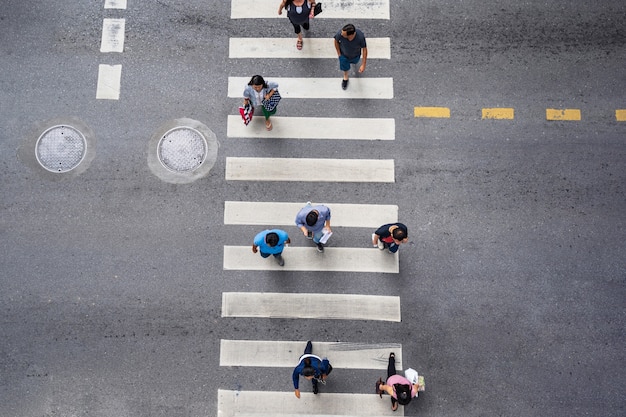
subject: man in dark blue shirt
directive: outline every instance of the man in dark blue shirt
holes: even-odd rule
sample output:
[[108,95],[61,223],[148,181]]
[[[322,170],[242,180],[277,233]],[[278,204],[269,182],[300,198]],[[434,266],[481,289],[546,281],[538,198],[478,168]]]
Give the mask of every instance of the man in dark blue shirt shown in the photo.
[[313,389],[313,394],[318,394],[318,380],[325,380],[328,374],[332,371],[332,367],[328,359],[324,358],[324,359],[312,354],[312,345],[311,341],[308,341],[303,355],[300,357],[298,365],[294,369],[292,376],[296,397],[300,399],[299,380],[300,375],[304,376],[307,379],[312,381]]
[[362,61],[358,70],[359,74],[365,71],[367,58],[367,48],[365,36],[358,28],[357,30],[353,24],[347,24],[335,35],[334,40],[335,48],[337,52],[339,60],[340,68],[343,72],[342,88],[346,91],[348,84],[350,65],[359,63],[362,54]]

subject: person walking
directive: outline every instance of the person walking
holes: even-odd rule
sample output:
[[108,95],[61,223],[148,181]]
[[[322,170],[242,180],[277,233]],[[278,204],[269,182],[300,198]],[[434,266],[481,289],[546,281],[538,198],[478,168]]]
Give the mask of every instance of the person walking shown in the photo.
[[307,238],[312,239],[317,246],[318,252],[324,252],[324,247],[321,241],[325,233],[330,235],[332,231],[330,222],[331,218],[331,211],[327,206],[321,205],[312,206],[310,202],[307,202],[307,205],[300,210],[297,215],[295,221],[296,224]]
[[308,340],[304,353],[300,358],[298,365],[293,369],[292,378],[295,391],[295,396],[300,399],[299,380],[300,375],[304,376],[304,379],[311,380],[313,387],[313,393],[318,395],[318,381],[320,381],[324,384],[327,377],[332,371],[332,366],[327,358],[322,359],[318,356],[312,354],[312,342]]
[[392,223],[390,224],[386,224],[377,229],[372,235],[372,242],[373,246],[383,250],[387,248],[390,253],[396,253],[399,249],[399,245],[408,242],[408,231],[406,226],[401,223]]
[[276,261],[280,266],[284,266],[284,259],[282,258],[282,254],[285,244],[289,244],[290,240],[287,233],[285,231],[278,229],[273,229],[271,230],[266,230],[257,234],[254,239],[252,247],[252,252],[255,253],[260,252],[261,257],[266,258],[273,254]]
[[392,411],[396,411],[398,407],[398,403],[402,405],[406,405],[410,403],[411,399],[416,396],[420,387],[419,383],[412,384],[408,379],[403,376],[396,373],[395,362],[395,355],[392,351],[389,356],[386,381],[383,383],[380,377],[376,384],[376,392],[382,399],[382,394],[387,392],[391,397]]
[[243,103],[245,109],[246,105],[251,105],[255,108],[259,107],[262,109],[265,119],[265,124],[267,131],[272,130],[272,123],[269,116],[276,114],[277,107],[270,111],[268,111],[263,105],[263,100],[269,100],[271,96],[277,93],[278,84],[274,82],[266,82],[261,75],[254,75],[248,84],[245,88],[243,93],[244,99]]
[[316,4],[315,2],[310,2],[306,0],[282,0],[277,14],[282,15],[283,9],[287,11],[287,15],[294,28],[297,38],[296,46],[298,50],[301,50],[303,46],[302,28],[308,31],[310,26],[309,23],[309,19],[314,17],[314,8]]
[[340,69],[343,73],[342,89],[346,90],[348,85],[350,65],[359,63],[362,54],[362,60],[358,72],[362,73],[365,71],[367,59],[367,48],[365,36],[361,30],[355,28],[354,24],[347,24],[334,36],[334,42],[339,60]]

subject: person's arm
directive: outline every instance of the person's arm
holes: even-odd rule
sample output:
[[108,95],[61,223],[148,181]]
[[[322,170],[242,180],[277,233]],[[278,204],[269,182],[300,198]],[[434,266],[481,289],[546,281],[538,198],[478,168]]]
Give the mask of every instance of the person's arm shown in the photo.
[[282,1],[278,11],[279,16],[280,15],[282,15],[282,12],[285,7],[286,3],[286,0]]
[[334,42],[334,43],[338,58],[340,56],[341,56],[340,44],[339,43],[335,37]]
[[309,3],[310,7],[310,11],[309,18],[313,18],[315,17],[314,13],[314,9],[316,4],[314,1]]
[[365,48],[362,48],[362,61],[361,65],[359,69],[359,73],[361,73],[365,71],[367,58],[367,47],[363,47]]
[[377,245],[378,247],[379,235],[375,233],[373,234],[372,245],[376,247]]
[[258,249],[257,245],[253,244],[252,247],[252,252],[256,254],[258,250]]
[[390,395],[393,395],[393,387],[389,385],[381,384],[379,387],[380,390],[385,392]]
[[294,387],[294,391],[295,395],[298,399],[300,398],[299,383],[299,379],[300,373],[299,369],[300,363],[294,370],[292,374],[292,379]]

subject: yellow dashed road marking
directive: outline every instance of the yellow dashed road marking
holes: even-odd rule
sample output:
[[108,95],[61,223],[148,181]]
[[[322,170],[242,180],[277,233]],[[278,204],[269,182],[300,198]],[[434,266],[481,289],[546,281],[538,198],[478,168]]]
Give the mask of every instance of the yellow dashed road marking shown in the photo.
[[450,118],[450,109],[445,107],[414,107],[414,117],[440,118]]
[[626,109],[619,109],[615,111],[616,119],[618,121],[626,121]]
[[560,120],[577,121],[581,121],[581,111],[578,109],[546,109],[546,120]]
[[514,108],[482,108],[482,119],[514,119]]

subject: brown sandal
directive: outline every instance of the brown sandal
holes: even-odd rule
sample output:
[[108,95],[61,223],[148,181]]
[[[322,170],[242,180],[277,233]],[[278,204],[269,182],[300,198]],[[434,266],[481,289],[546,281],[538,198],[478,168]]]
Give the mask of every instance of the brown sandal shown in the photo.
[[303,45],[303,41],[300,39],[298,39],[296,45],[296,46],[298,50],[302,50]]
[[376,394],[377,394],[382,398],[383,391],[380,389],[380,385],[384,384],[383,383],[382,378],[378,378],[380,379],[376,382]]

